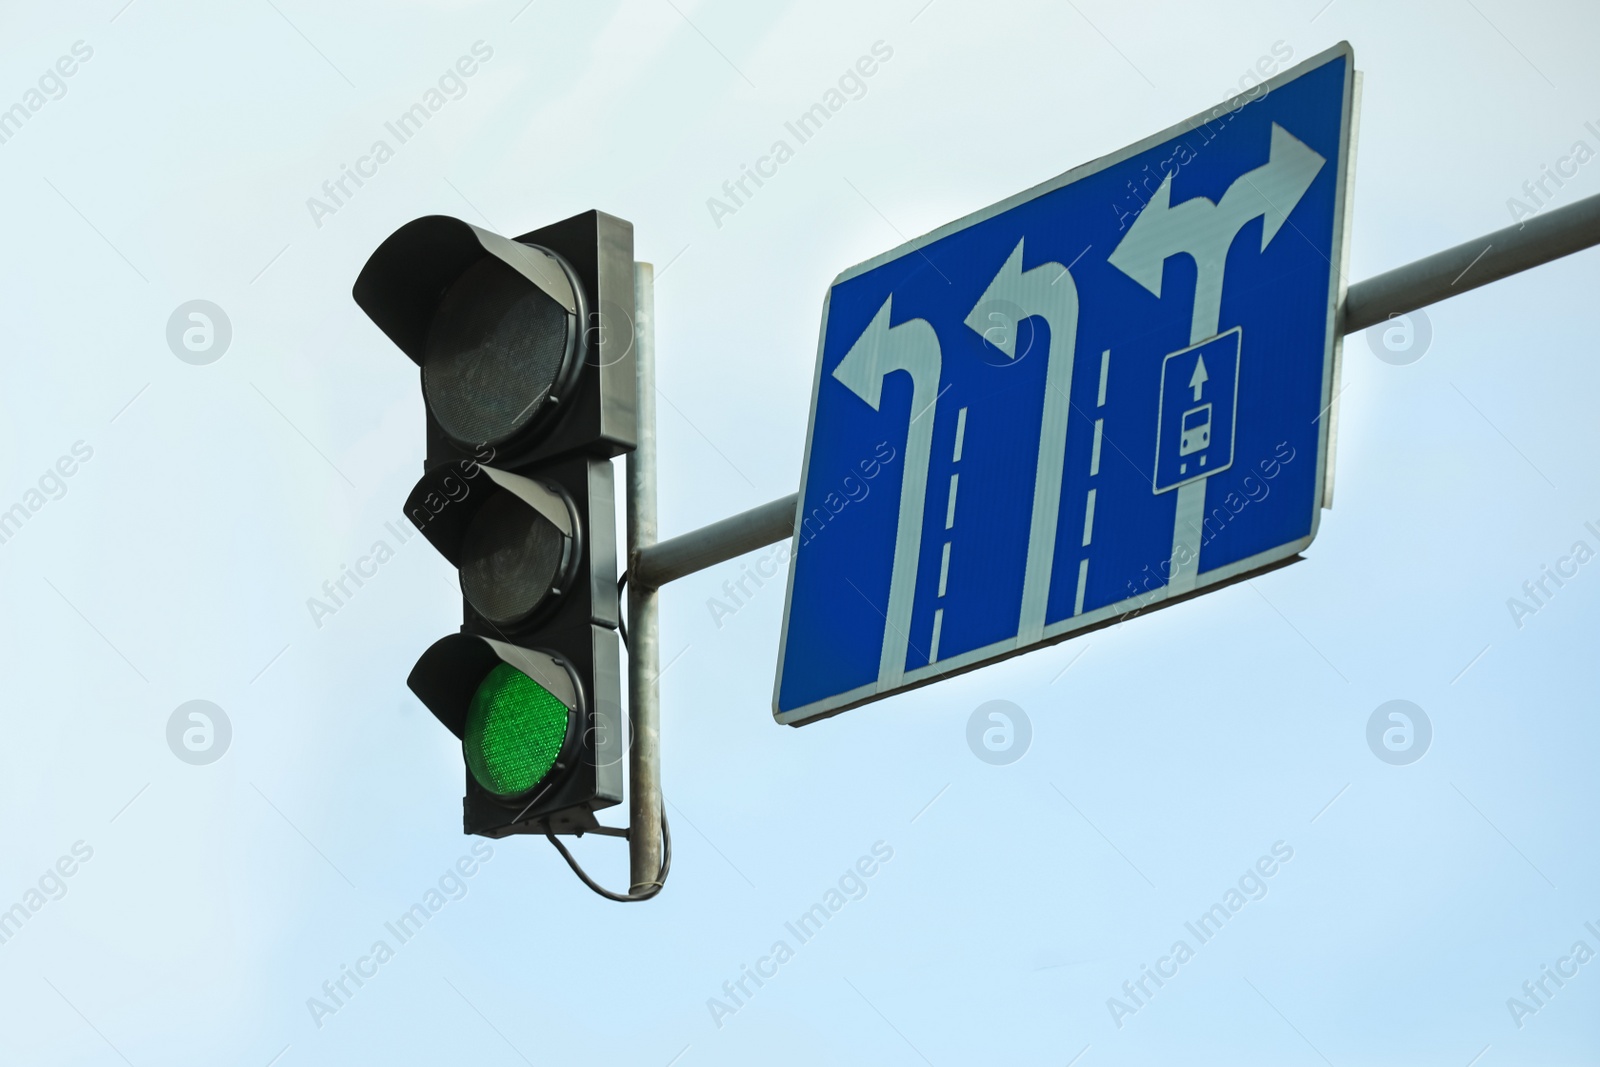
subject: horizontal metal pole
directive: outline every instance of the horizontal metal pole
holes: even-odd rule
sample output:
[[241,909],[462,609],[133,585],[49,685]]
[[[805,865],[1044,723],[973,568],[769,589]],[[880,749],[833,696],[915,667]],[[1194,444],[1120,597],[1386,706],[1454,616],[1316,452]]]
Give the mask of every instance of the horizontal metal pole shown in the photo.
[[[1341,330],[1347,334],[1596,245],[1600,245],[1600,193],[1564,207],[1543,212],[1520,223],[1348,286]],[[792,494],[638,551],[630,581],[656,587],[792,536],[799,494]]]
[[638,550],[629,581],[643,586],[656,587],[756,549],[786,539],[792,535],[799,498],[795,493],[684,534]]
[[1345,306],[1344,333],[1354,333],[1388,319],[1596,245],[1600,243],[1600,193],[1563,207],[1543,212],[1514,225],[1349,286]]

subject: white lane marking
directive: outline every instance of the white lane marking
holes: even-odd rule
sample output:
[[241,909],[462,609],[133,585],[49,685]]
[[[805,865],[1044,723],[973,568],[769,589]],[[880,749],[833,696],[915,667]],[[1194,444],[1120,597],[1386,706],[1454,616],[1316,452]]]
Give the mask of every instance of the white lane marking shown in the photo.
[[[958,410],[958,418],[951,463],[958,463],[962,457],[968,408],[964,406]],[[943,546],[938,591],[938,598],[946,596],[949,564],[952,542],[946,541]],[[930,645],[929,664],[938,659],[938,648],[942,626],[943,608],[938,608],[935,612],[933,632]],[[945,529],[953,529],[959,474],[952,473],[951,477]]]
[[[1089,470],[1089,477],[1098,476],[1102,451],[1104,417],[1095,419]],[[1097,492],[1096,488],[1090,488],[1086,495],[1082,548],[1091,546]],[[1086,590],[1089,560],[1086,554],[1080,561],[1073,615],[1082,615]],[[1110,349],[1102,351],[1097,398],[1097,407],[1103,407],[1106,401],[1109,372]]]
[[1175,526],[1170,559],[1172,572],[1168,582],[1169,595],[1173,596],[1192,591],[1197,585],[1199,553],[1205,514],[1206,484],[1210,478],[1200,478],[1180,486],[1175,495]]

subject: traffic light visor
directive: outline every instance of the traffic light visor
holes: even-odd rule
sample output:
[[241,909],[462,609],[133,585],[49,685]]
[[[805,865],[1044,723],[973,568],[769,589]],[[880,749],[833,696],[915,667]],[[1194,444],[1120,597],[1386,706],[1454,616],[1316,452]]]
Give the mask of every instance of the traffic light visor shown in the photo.
[[422,371],[425,401],[441,429],[456,443],[471,447],[504,444],[535,426],[575,385],[585,355],[586,298],[571,265],[548,249],[515,241],[446,216],[427,216],[400,227],[372,254],[355,283],[352,296],[367,314]]
[[459,571],[461,589],[471,607],[496,628],[521,625],[554,606],[577,580],[576,570],[582,551],[582,532],[573,501],[561,487],[480,464],[445,464],[426,472],[408,498],[405,511],[428,539]]

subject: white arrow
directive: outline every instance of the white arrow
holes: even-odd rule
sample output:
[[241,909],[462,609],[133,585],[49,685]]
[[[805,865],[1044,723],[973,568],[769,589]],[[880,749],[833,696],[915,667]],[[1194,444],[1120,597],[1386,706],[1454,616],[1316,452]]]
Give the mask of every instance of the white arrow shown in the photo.
[[905,671],[934,424],[929,412],[937,398],[942,365],[940,344],[932,326],[924,319],[915,319],[890,327],[892,293],[834,370],[832,376],[876,410],[880,407],[884,377],[899,370],[910,374],[913,387],[903,469],[895,545],[878,680],[879,692],[899,686]]
[[1201,196],[1170,205],[1172,175],[1167,177],[1109,257],[1109,262],[1159,298],[1165,262],[1171,255],[1188,254],[1194,258],[1198,272],[1191,344],[1217,333],[1223,278],[1229,248],[1244,225],[1257,216],[1263,217],[1261,251],[1272,241],[1326,162],[1324,158],[1276,123],[1272,124],[1268,162],[1240,176],[1229,186],[1219,204]]
[[989,321],[995,304],[1010,304],[1018,310],[1018,318],[1040,316],[1048,322],[1050,338],[1024,582],[1016,647],[1030,645],[1042,637],[1055,554],[1079,305],[1076,285],[1066,266],[1050,261],[1025,272],[1021,268],[1024,243],[1021,239],[965,320],[967,326],[986,338],[1010,358],[1015,359],[1019,321],[1003,327],[1004,337],[990,338],[995,326]]
[[1190,380],[1189,385],[1193,392],[1193,401],[1197,402],[1201,399],[1203,386],[1209,379],[1203,359],[1203,354],[1199,354],[1197,358],[1196,366]]
[[[1239,231],[1257,215],[1263,218],[1261,251],[1274,239],[1327,160],[1276,123],[1271,126],[1268,162],[1234,179],[1218,204],[1199,196],[1172,206],[1170,173],[1107,260],[1159,298],[1166,259],[1179,254],[1192,255],[1198,269],[1189,343],[1195,344],[1218,333],[1224,274],[1229,250]],[[1201,477],[1178,488],[1168,591],[1177,595],[1194,589],[1197,579],[1206,479]]]

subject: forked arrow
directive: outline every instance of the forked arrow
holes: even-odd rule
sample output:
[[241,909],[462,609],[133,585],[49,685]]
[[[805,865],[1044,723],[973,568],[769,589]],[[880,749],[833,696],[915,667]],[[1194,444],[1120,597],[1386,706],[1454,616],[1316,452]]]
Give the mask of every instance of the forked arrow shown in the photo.
[[905,671],[934,423],[930,410],[937,398],[942,366],[940,345],[934,328],[924,319],[915,319],[890,327],[892,293],[833,371],[832,375],[874,409],[879,410],[885,376],[901,370],[909,374],[913,385],[888,604],[877,686],[880,692],[899,686]]
[[1218,332],[1223,277],[1228,252],[1239,231],[1254,217],[1263,217],[1261,251],[1270,244],[1326,162],[1323,157],[1277,124],[1272,123],[1268,162],[1236,178],[1217,203],[1200,196],[1172,205],[1170,173],[1108,259],[1110,263],[1159,298],[1166,259],[1179,254],[1190,254],[1196,262],[1198,273],[1190,342],[1194,344]]
[[[1218,334],[1224,275],[1229,251],[1240,230],[1257,215],[1263,218],[1261,250],[1266,251],[1327,160],[1275,122],[1271,127],[1268,162],[1234,179],[1218,203],[1200,196],[1172,205],[1170,173],[1107,260],[1159,299],[1166,260],[1181,253],[1192,256],[1198,269],[1191,322],[1190,345]],[[1175,595],[1193,590],[1197,580],[1206,478],[1200,478],[1182,485],[1177,491],[1168,591]],[[1199,382],[1189,382],[1199,399]]]

